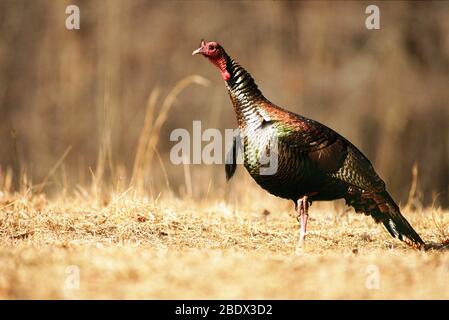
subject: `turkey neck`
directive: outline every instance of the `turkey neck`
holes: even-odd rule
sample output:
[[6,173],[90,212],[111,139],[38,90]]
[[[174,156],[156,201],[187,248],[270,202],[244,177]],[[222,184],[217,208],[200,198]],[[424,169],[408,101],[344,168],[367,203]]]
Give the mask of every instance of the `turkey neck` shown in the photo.
[[266,100],[263,96],[251,75],[242,67],[236,62],[228,56],[226,54],[226,69],[229,73],[230,77],[226,84],[237,118],[238,124],[240,129],[244,129],[250,123],[260,122],[263,118],[260,107],[261,102]]

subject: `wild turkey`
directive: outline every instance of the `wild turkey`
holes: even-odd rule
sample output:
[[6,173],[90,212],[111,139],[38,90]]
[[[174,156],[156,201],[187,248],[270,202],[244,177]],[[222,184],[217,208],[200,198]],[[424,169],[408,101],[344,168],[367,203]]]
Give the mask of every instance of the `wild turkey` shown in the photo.
[[[425,243],[401,214],[399,208],[386,190],[385,184],[375,171],[369,160],[349,141],[323,124],[280,108],[264,97],[249,73],[230,57],[217,42],[203,42],[191,55],[201,54],[218,68],[226,84],[236,115],[242,143],[244,164],[249,173],[260,186],[274,195],[294,201],[301,225],[298,247],[304,246],[308,216],[308,207],[314,201],[343,199],[358,212],[362,212],[373,217],[376,222],[381,222],[392,236],[416,248],[423,248]],[[264,166],[260,159],[263,154],[276,155],[277,169],[270,174],[260,174]],[[227,178],[230,179],[234,173],[236,165],[234,154],[234,161],[226,165]],[[235,154],[238,140],[236,138],[232,152]]]

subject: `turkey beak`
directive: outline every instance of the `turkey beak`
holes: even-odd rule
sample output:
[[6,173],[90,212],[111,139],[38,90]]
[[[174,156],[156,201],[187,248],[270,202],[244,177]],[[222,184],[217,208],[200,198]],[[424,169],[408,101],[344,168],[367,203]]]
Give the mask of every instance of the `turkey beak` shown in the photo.
[[196,54],[200,54],[203,53],[203,50],[202,50],[205,45],[205,42],[203,38],[201,41],[200,48],[199,48],[194,51],[193,50],[192,56]]
[[201,54],[202,52],[202,47],[199,48],[194,51],[193,50],[192,56],[197,54]]

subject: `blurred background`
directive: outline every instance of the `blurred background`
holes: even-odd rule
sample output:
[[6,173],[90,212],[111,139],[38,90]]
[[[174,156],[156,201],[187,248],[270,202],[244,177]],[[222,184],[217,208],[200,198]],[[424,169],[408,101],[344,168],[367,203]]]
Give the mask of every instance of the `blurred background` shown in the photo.
[[[199,198],[226,187],[223,165],[173,165],[169,160],[169,150],[175,143],[169,141],[170,132],[176,128],[192,129],[192,120],[201,120],[203,128],[235,128],[236,120],[220,74],[204,58],[190,55],[202,39],[219,41],[230,55],[251,72],[262,91],[272,102],[330,126],[359,147],[372,161],[396,199],[405,204],[414,180],[414,197],[425,204],[449,206],[449,2],[262,2],[236,2],[112,0],[100,1],[0,0],[0,183],[7,192],[31,187],[33,191],[50,193],[63,189],[68,191],[92,183],[126,187],[137,176],[141,188],[154,196],[166,192]],[[370,4],[378,4],[381,14],[381,30],[365,29],[365,8]],[[78,5],[81,12],[81,30],[67,30],[65,7],[70,4]],[[200,78],[185,78],[197,74],[209,80],[209,87],[203,86]],[[240,167],[237,180],[248,178]]]

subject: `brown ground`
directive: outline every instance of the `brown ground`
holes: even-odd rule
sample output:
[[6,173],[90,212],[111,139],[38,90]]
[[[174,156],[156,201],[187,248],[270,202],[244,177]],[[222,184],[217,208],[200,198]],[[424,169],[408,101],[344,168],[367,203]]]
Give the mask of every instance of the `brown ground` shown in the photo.
[[[64,198],[48,201],[44,197],[2,196],[0,205],[0,298],[7,299],[55,298],[60,299],[85,298],[201,298],[272,298],[276,299],[329,298],[345,299],[358,298],[378,299],[430,298],[449,299],[449,254],[446,250],[418,252],[393,239],[369,218],[346,210],[338,204],[316,204],[312,205],[306,251],[299,255],[295,254],[298,226],[295,219],[288,215],[293,210],[287,202],[266,195],[263,202],[249,206],[228,204],[215,200],[180,200],[172,197],[152,201],[123,194],[102,205],[86,197]],[[406,212],[405,215],[426,241],[442,242],[445,238],[449,223],[448,213],[435,209],[427,209],[422,212]]]

